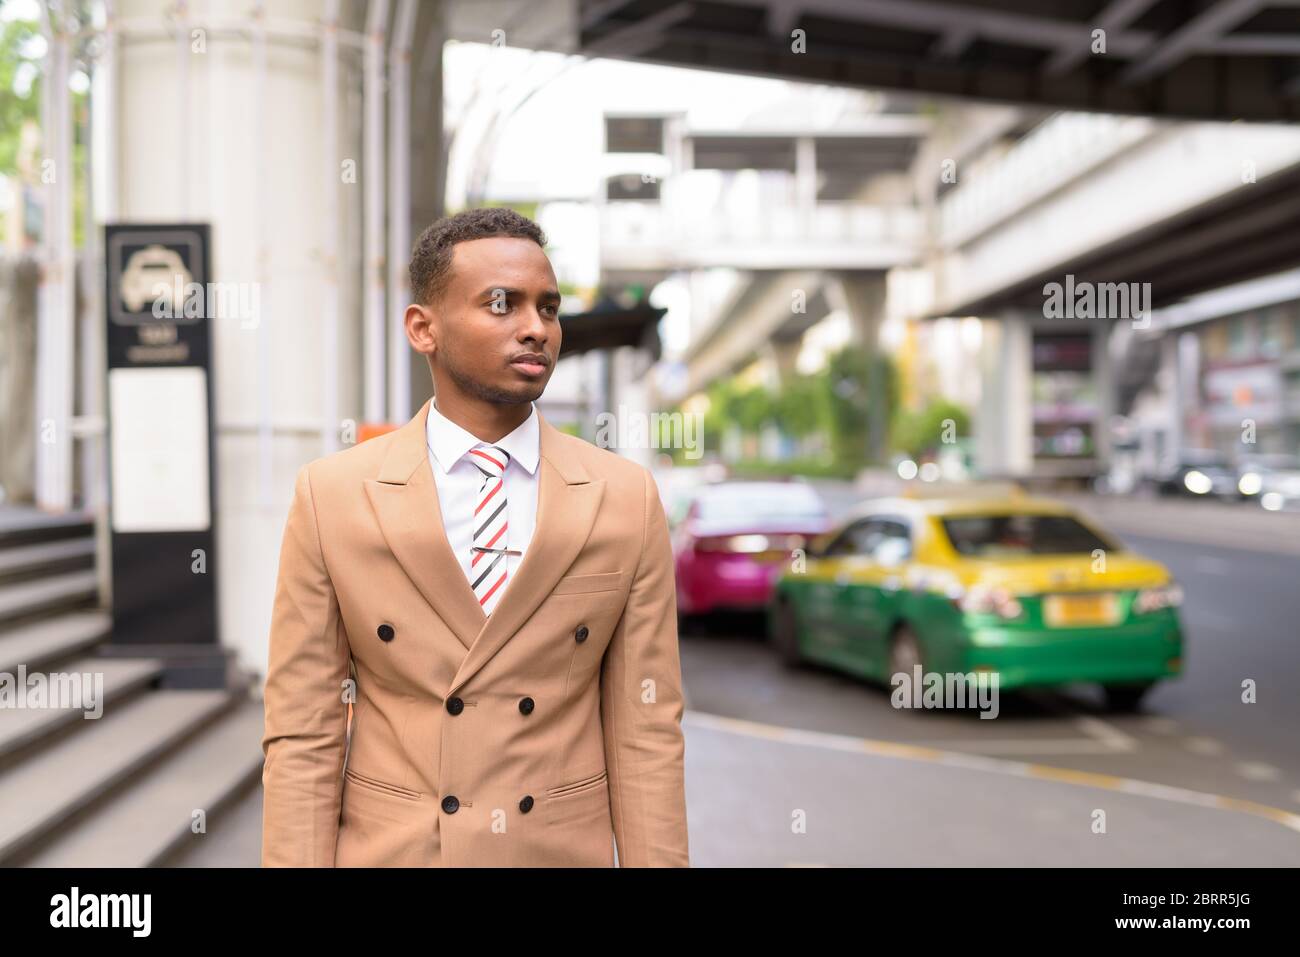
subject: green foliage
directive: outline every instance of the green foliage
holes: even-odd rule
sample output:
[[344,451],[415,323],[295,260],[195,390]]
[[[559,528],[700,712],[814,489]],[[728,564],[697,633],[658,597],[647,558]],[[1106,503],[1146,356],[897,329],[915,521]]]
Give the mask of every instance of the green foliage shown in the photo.
[[893,424],[893,446],[916,458],[942,445],[945,434],[945,423],[951,421],[952,427],[949,431],[955,440],[968,437],[970,430],[970,416],[964,407],[943,398],[932,400],[924,407],[913,412],[899,412]]
[[[831,448],[837,461],[862,467],[884,456],[884,431],[897,402],[897,377],[892,360],[884,354],[868,355],[865,351],[849,346],[830,356],[825,372],[829,392]],[[873,450],[871,440],[874,433],[878,437]]]
[[858,468],[851,463],[798,458],[779,461],[759,460],[744,460],[733,463],[729,466],[731,474],[740,477],[758,478],[763,477],[780,477],[796,475],[812,478],[822,478],[850,480],[856,476]]
[[[19,95],[15,85],[20,72],[42,66],[41,61],[32,59],[33,40],[41,35],[39,22],[15,19],[0,23],[0,174],[16,178],[23,126],[27,121],[40,123],[42,98],[45,94],[43,76],[36,74],[26,97]],[[70,105],[74,135],[72,151],[73,212],[74,246],[84,246],[84,218],[87,200],[88,94],[72,92]],[[73,69],[83,68],[79,50],[73,49]],[[36,176],[41,174],[40,162],[49,156],[37,156]]]
[[34,81],[27,96],[23,98],[15,89],[17,76],[23,63],[29,61],[24,52],[34,37],[40,36],[39,25],[33,21],[13,20],[0,24],[0,174],[13,175],[16,171],[17,157],[21,131],[26,120],[40,121],[40,79]]
[[801,438],[815,433],[827,427],[829,419],[828,391],[824,377],[817,375],[795,375],[785,382],[773,402],[775,420],[784,432],[796,438]]
[[729,418],[739,426],[745,433],[755,433],[768,423],[775,420],[775,409],[773,397],[767,389],[761,386],[752,386],[732,394],[730,398]]
[[776,392],[760,386],[742,387],[733,379],[716,380],[708,389],[710,404],[704,420],[704,449],[714,454],[720,451],[720,436],[730,428],[738,428],[744,433],[755,434],[768,424],[775,424],[786,435],[798,440],[818,434],[826,436],[831,455],[825,460],[799,459],[731,463],[737,474],[791,474],[832,477],[850,477],[870,461],[869,443],[874,413],[882,447],[884,434],[897,398],[897,380],[892,362],[886,356],[869,357],[861,350],[850,346],[831,356],[825,368],[813,374],[790,376]]

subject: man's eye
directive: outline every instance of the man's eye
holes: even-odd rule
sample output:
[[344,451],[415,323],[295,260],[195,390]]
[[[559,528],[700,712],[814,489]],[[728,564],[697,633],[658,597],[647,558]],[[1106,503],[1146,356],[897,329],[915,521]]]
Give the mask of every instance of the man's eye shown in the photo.
[[493,299],[486,303],[487,307],[494,313],[499,314],[506,314],[511,308],[509,301],[505,299]]

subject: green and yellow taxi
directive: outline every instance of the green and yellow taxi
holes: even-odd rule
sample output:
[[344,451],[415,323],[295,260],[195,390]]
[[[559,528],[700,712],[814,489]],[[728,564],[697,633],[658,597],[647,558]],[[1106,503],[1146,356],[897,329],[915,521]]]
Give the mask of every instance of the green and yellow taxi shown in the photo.
[[1066,504],[1010,492],[1001,494],[881,499],[864,503],[791,563],[774,585],[768,619],[768,639],[788,665],[810,661],[887,684],[896,673],[931,672],[967,675],[992,671],[1003,689],[1085,682],[1101,684],[1111,710],[1133,710],[1153,684],[1182,670],[1181,590],[1163,564],[1133,553]]

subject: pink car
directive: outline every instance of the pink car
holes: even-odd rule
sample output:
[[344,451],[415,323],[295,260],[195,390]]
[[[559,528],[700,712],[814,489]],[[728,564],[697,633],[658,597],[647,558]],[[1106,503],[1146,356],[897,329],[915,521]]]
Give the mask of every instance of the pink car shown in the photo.
[[830,528],[830,517],[814,488],[799,481],[733,481],[704,486],[695,492],[689,508],[673,535],[678,611],[683,616],[719,610],[753,610],[766,608],[774,580],[793,562],[795,549],[806,548],[808,540]]

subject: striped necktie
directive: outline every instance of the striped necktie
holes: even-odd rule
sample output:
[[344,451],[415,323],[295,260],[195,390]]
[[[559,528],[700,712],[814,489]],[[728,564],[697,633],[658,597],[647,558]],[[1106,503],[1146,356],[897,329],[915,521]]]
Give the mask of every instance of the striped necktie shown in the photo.
[[[509,462],[509,453],[497,446],[481,443],[468,452],[471,461],[481,474],[482,480],[477,494],[474,515],[470,579],[474,593],[485,613],[489,615],[504,591],[507,578],[507,567],[505,551],[508,512],[506,492],[504,486],[504,471]],[[479,551],[479,547],[497,551]]]

